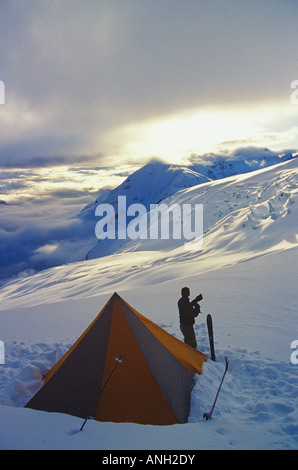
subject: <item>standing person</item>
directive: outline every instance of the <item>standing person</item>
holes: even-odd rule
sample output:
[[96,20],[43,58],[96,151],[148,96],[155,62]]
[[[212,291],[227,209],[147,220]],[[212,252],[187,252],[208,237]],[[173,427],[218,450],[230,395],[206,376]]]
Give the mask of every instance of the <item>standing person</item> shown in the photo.
[[184,337],[184,342],[190,346],[196,349],[197,343],[193,325],[195,324],[195,319],[200,312],[200,306],[197,302],[203,299],[202,293],[198,296],[192,301],[189,300],[190,293],[190,289],[187,287],[183,287],[181,290],[181,297],[178,302],[179,315],[180,325],[180,329]]

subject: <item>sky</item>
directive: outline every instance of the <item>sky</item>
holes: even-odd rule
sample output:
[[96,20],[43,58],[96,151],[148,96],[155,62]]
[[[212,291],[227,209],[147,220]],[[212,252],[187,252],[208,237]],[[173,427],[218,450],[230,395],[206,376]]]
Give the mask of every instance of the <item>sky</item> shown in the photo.
[[81,224],[75,215],[104,188],[119,185],[133,169],[157,157],[172,163],[188,163],[194,154],[197,159],[206,154],[231,152],[240,147],[266,147],[277,152],[298,150],[298,105],[292,98],[291,84],[298,79],[297,58],[297,28],[298,0],[71,0],[0,0],[0,84],[4,85],[4,104],[0,104],[0,277],[35,270],[40,267],[57,264],[82,257],[86,251],[86,243],[94,244],[94,233]]
[[0,165],[30,167],[64,164],[110,164],[141,161],[157,156],[177,161],[191,153],[210,152],[223,146],[250,143],[275,149],[298,147],[297,108],[291,101],[291,83],[298,78],[297,61],[297,24],[298,4],[296,0],[169,0],[50,0],[11,0],[0,4],[0,29],[1,33],[0,78],[5,83],[5,105],[0,105]]

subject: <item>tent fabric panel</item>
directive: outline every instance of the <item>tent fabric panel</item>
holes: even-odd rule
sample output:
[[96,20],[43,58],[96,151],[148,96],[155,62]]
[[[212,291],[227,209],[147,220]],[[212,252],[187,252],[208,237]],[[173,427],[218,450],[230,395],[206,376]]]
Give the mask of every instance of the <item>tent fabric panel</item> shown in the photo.
[[110,310],[111,308],[111,299],[109,299],[109,300],[105,305],[100,312],[96,317],[91,323],[77,340],[63,356],[51,369],[45,376],[44,382],[47,383],[47,382],[56,372],[59,368],[66,360],[69,356],[74,351],[77,346],[88,333],[91,329],[97,322],[103,313],[107,311],[107,308],[110,304]]
[[149,367],[154,377],[176,417],[178,423],[186,423],[188,418],[190,407],[190,394],[194,384],[193,376],[166,348],[159,340],[140,320],[124,302],[120,301],[127,320],[136,340]]
[[198,374],[202,374],[203,370],[203,363],[207,360],[207,356],[199,351],[186,344],[177,338],[173,336],[131,307],[127,302],[121,299],[135,314],[140,320],[166,348],[174,356],[175,356],[192,375]]
[[173,424],[177,423],[175,416],[167,402],[162,392],[153,377],[147,365],[126,319],[118,299],[114,299],[114,307],[104,374],[102,381],[103,386],[112,369],[115,364],[115,359],[122,355],[121,363],[116,368],[107,385],[99,399],[95,419],[99,421],[126,422],[132,422],[142,424],[160,425]]
[[60,364],[53,375],[29,402],[26,407],[45,411],[66,413],[83,418],[86,417],[99,391],[103,373],[111,321],[112,306],[111,302],[85,332],[76,343],[76,347],[72,349],[71,354],[66,354],[66,358]]

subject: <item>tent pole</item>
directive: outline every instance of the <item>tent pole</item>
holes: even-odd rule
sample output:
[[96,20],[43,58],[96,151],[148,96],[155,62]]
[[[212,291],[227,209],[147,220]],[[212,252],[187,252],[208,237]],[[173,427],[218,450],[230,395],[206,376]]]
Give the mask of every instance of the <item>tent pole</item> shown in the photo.
[[105,388],[109,381],[118,364],[122,362],[121,360],[122,354],[120,354],[119,358],[115,358],[116,362],[111,371],[107,379],[101,389],[92,406],[89,411],[89,412],[84,421],[80,429],[80,431],[82,431],[88,419],[93,418],[92,415],[93,409],[95,408],[96,404],[98,401]]

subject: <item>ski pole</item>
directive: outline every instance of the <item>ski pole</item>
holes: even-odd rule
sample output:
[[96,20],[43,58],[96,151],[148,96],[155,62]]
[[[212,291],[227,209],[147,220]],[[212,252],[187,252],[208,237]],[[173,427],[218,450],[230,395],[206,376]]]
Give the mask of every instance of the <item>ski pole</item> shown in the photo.
[[227,372],[229,363],[227,357],[225,357],[225,361],[226,365],[225,366],[225,370],[222,377],[221,382],[217,391],[215,399],[211,409],[209,413],[204,413],[203,417],[207,420],[210,419],[211,419],[214,408],[219,394],[221,388],[225,377],[226,373]]

